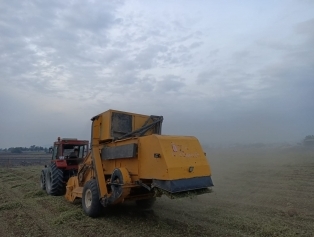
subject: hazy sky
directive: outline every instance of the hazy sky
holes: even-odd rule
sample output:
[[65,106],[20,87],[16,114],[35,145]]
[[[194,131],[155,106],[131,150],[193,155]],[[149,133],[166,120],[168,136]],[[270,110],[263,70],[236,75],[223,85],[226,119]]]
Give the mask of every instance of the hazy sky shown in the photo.
[[59,136],[90,139],[91,117],[109,109],[125,110],[131,112],[164,116],[163,130],[164,134],[195,135],[204,143],[237,142],[277,142],[302,140],[306,135],[314,134],[314,0],[248,1],[92,1],[31,1],[9,0],[0,3],[0,148],[12,146],[49,145]]

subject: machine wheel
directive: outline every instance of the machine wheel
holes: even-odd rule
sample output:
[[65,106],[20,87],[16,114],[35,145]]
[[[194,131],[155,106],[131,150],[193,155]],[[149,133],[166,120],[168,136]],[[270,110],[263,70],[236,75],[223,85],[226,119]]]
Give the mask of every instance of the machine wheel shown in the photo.
[[152,198],[146,199],[136,200],[136,205],[141,208],[143,209],[147,209],[151,208],[154,204],[156,200],[156,197],[154,197]]
[[46,171],[45,182],[46,180],[46,192],[51,195],[56,196],[62,195],[65,194],[65,184],[63,180],[63,171],[58,168],[57,168],[56,164],[52,163],[53,164],[49,165]]
[[46,190],[46,177],[44,176],[46,176],[44,168],[41,172],[40,181],[40,186],[42,190]]
[[103,207],[100,202],[99,197],[99,193],[97,183],[98,182],[94,179],[89,181],[84,185],[82,196],[82,206],[84,211],[86,215],[92,217],[96,217],[100,215],[102,210],[103,210]]

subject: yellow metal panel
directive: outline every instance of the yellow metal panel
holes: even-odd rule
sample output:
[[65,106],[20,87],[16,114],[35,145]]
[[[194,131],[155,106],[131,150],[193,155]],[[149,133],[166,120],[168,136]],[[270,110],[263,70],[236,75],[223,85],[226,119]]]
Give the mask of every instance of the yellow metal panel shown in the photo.
[[75,194],[77,197],[82,198],[83,188],[84,187],[76,187],[73,191],[72,190],[73,194]]
[[65,198],[69,201],[73,202],[76,198],[81,198],[82,196],[82,192],[78,191],[80,190],[79,183],[77,177],[78,176],[72,176],[68,181],[66,187],[66,191]]
[[155,178],[165,180],[169,180],[169,176],[166,161],[165,159],[158,158],[154,158],[154,154],[162,154],[162,150],[159,141],[155,135],[149,135],[151,136],[140,137],[139,140],[138,146],[139,174],[139,178],[142,179],[153,179]]
[[133,176],[138,174],[138,160],[135,158],[129,158],[127,159],[121,159],[103,160],[102,162],[104,169],[104,174],[107,175],[111,175],[113,171],[115,168],[128,167],[128,169],[130,173],[130,175],[134,175]]
[[95,171],[96,171],[97,179],[98,184],[100,193],[100,197],[105,197],[103,196],[107,195],[107,189],[103,170],[102,163],[99,150],[100,126],[100,125],[102,121],[101,116],[93,121],[93,129],[92,134],[93,132],[92,152],[93,163]]
[[[211,175],[210,167],[199,142],[195,137],[187,136],[173,136],[152,135],[139,138],[139,177],[145,179],[151,179],[151,178],[163,180],[171,180],[207,176]],[[160,158],[154,158],[159,155],[160,155]]]
[[100,134],[101,132],[100,140],[105,140],[112,139],[111,136],[111,110],[105,112],[100,115],[101,117]]
[[[132,178],[137,177],[138,173],[138,159],[136,158],[125,158],[121,159],[118,159],[102,160],[102,166],[104,169],[104,174],[107,175],[111,175],[114,169],[117,168],[123,167],[127,167],[130,174]],[[101,147],[100,150],[105,146],[108,147],[113,147],[118,146],[135,143],[139,143],[137,138],[129,138],[131,139],[127,139],[109,143]],[[135,180],[131,179],[133,180],[131,181],[137,181]]]
[[[107,111],[102,113],[98,115],[101,119],[100,132],[100,140],[103,141],[113,139],[113,137],[111,137],[111,125],[112,113],[120,113],[130,115],[132,116],[132,131],[133,131],[142,127],[143,125],[150,116],[146,115],[137,114],[114,110],[109,110]],[[150,134],[153,132],[149,131],[145,134]],[[149,124],[152,122],[148,123]]]

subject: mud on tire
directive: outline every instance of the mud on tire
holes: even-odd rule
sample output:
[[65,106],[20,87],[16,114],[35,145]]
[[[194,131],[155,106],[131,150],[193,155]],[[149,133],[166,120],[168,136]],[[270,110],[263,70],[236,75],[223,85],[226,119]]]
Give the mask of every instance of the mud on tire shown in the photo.
[[63,171],[57,168],[57,166],[53,163],[50,165],[49,165],[45,173],[46,173],[45,177],[46,185],[46,192],[50,195],[57,196],[65,194],[65,184],[63,180]]

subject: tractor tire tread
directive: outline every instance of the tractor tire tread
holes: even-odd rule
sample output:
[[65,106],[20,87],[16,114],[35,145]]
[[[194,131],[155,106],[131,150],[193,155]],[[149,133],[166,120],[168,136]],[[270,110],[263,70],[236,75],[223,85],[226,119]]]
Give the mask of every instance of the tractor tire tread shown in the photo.
[[[103,207],[100,202],[99,198],[99,194],[97,182],[95,179],[93,179],[89,181],[84,185],[82,196],[82,206],[84,211],[87,216],[92,217],[98,217],[101,213],[103,209]],[[85,202],[85,194],[88,189],[91,191],[92,195],[92,200],[91,205],[90,207],[86,207]]]
[[[51,186],[50,184],[51,189],[46,191],[49,193],[48,194],[55,196],[63,195],[65,192],[65,184],[63,180],[63,171],[58,168],[53,162],[48,168],[49,169],[50,169],[51,175],[51,179],[50,177]],[[49,174],[49,170],[48,171],[47,173]],[[46,181],[47,183],[47,178]]]
[[44,168],[41,172],[40,181],[41,181],[40,185],[42,190],[46,190],[46,174]]

